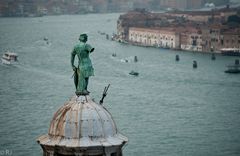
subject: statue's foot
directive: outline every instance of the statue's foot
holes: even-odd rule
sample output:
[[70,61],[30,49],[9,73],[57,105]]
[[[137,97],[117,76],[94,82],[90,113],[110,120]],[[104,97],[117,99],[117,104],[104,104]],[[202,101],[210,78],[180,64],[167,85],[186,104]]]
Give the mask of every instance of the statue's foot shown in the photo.
[[82,96],[80,95],[84,96],[89,95],[90,92],[89,92],[85,90],[81,92],[79,91],[77,91],[75,92],[77,96]]

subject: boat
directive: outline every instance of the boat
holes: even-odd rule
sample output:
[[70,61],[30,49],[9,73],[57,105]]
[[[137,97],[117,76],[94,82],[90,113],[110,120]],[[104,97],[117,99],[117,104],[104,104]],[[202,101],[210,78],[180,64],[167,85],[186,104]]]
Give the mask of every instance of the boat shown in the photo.
[[48,41],[48,38],[46,37],[43,38],[44,41]]
[[2,55],[2,56],[1,60],[3,64],[12,64],[18,61],[17,57],[19,56],[15,53],[8,51],[6,52]]
[[116,57],[117,56],[115,52],[114,54],[113,52],[112,57]]
[[231,73],[235,74],[240,73],[240,65],[230,65],[226,67],[229,69],[225,70],[225,73]]
[[237,74],[235,73],[240,73],[240,66],[238,58],[236,61],[235,59],[235,64],[234,65],[230,65],[226,67],[229,68],[224,72],[226,73],[232,73]]
[[139,73],[132,70],[129,74],[131,75],[138,76],[139,74]]
[[222,48],[221,50],[221,54],[227,56],[240,56],[240,48]]

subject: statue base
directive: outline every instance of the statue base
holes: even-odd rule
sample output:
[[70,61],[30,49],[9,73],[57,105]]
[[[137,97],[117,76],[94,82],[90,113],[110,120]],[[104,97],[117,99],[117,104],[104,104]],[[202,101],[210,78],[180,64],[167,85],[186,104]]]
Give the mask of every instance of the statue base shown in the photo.
[[90,92],[86,90],[81,92],[80,91],[76,91],[75,94],[78,96],[84,96],[89,95]]

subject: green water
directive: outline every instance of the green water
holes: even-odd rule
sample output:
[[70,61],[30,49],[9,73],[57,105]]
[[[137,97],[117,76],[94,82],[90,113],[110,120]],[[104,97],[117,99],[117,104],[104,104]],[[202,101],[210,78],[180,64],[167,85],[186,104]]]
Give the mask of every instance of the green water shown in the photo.
[[[207,155],[230,156],[240,155],[240,75],[231,75],[224,73],[225,66],[234,62],[236,58],[230,57],[216,56],[216,60],[212,62],[210,54],[203,54],[132,46],[106,40],[105,36],[98,34],[98,30],[110,34],[116,31],[116,20],[120,14],[103,14],[79,15],[52,16],[37,18],[0,18],[0,55],[7,48],[19,54],[19,64],[9,66],[0,64],[0,155],[6,155],[6,150],[10,150],[12,156],[38,156],[42,155],[41,147],[34,140],[39,136],[47,133],[50,121],[55,111],[74,94],[74,88],[70,63],[70,53],[80,33],[85,32],[89,33],[89,43],[95,47],[95,51],[91,56],[95,71],[95,76],[90,79],[89,89],[92,96],[96,101],[100,100],[104,85],[111,84],[108,95],[105,100],[105,105],[112,114],[120,132],[129,137],[129,143],[124,149],[124,156],[151,156],[155,155],[174,156],[203,156]],[[123,63],[120,59],[131,58],[136,55],[138,56],[139,62]],[[140,75],[136,77],[127,74],[132,70],[138,71]],[[192,60],[198,61],[198,69],[192,69]],[[175,54],[180,55],[180,62],[175,62]],[[49,44],[42,40],[45,36],[49,39]],[[111,57],[112,53],[116,53],[117,57]]]

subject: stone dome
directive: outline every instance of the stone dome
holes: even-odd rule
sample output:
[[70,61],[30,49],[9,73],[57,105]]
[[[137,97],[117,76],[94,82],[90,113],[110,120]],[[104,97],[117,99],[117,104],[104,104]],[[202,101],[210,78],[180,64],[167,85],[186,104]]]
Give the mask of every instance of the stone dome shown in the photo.
[[77,96],[72,98],[67,102],[55,113],[51,122],[48,134],[42,136],[37,139],[38,143],[44,146],[52,146],[77,147],[101,147],[118,146],[122,146],[129,140],[124,136],[119,133],[118,132],[116,125],[111,115],[104,106],[97,104],[88,96],[83,96],[77,97]]

